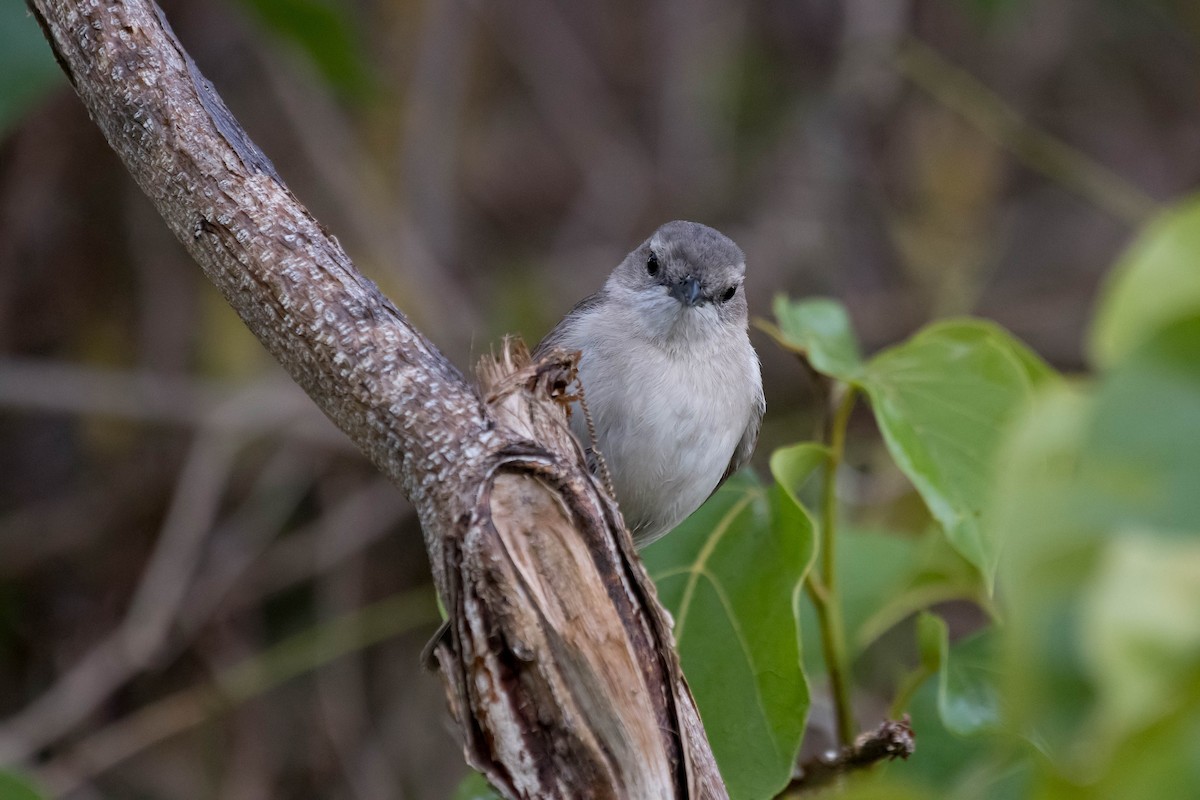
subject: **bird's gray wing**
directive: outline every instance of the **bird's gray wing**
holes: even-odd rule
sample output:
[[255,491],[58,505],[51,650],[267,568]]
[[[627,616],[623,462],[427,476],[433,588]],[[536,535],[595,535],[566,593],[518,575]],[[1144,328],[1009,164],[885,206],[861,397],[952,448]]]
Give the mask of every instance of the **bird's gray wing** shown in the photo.
[[760,391],[757,396],[754,408],[748,424],[732,455],[730,462],[713,493],[733,474],[737,471],[749,460],[756,444],[765,410],[765,395]]
[[535,359],[554,347],[559,346],[564,346],[563,341],[567,338],[577,320],[602,303],[605,297],[605,290],[601,289],[578,302],[548,334],[538,343],[532,354]]

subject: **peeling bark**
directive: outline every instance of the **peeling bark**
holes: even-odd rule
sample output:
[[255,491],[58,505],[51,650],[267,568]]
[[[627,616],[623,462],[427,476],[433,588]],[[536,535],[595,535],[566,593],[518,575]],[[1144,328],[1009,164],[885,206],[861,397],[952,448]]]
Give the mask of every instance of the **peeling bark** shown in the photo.
[[466,757],[509,797],[726,797],[673,648],[668,624],[614,505],[588,471],[566,425],[564,397],[574,379],[574,355],[560,352],[533,364],[521,346],[511,345],[481,367],[482,394],[353,266],[335,239],[299,203],[201,74],[151,0],[28,0],[59,62],[103,134],[176,235],[254,334],[324,411],[413,502],[420,516],[437,588],[451,615],[451,636],[436,649],[451,709],[463,729]]

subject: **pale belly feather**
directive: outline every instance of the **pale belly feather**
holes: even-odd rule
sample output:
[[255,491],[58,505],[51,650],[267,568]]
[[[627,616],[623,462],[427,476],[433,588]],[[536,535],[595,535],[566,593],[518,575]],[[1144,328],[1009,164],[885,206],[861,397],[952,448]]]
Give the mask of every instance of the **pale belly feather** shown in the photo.
[[[599,448],[607,463],[622,512],[640,545],[667,532],[703,503],[718,484],[753,413],[754,393],[747,389],[752,377],[733,356],[679,361],[656,351],[652,357],[632,361],[624,352],[609,351],[604,359],[587,356],[604,344],[594,340],[585,344],[580,373],[596,429]],[[573,414],[573,429],[586,446],[588,437],[582,414]]]

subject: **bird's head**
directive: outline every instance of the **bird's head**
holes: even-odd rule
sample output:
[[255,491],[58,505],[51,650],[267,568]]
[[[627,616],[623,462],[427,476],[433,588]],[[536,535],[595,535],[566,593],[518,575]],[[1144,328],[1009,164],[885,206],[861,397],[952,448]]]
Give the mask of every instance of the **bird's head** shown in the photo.
[[745,257],[740,248],[726,236],[712,228],[695,222],[673,221],[665,224],[627,257],[611,276],[608,289],[618,301],[629,304],[636,323],[653,338],[671,342],[680,338],[697,343],[719,336],[731,327],[744,330],[747,324],[747,306],[744,289]]

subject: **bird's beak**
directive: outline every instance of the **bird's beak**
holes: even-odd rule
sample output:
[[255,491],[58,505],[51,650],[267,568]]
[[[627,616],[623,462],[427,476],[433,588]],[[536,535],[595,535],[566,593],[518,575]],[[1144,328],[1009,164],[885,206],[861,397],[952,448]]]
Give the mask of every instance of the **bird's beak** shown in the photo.
[[669,291],[670,295],[687,307],[693,307],[699,304],[702,299],[702,292],[700,284],[693,276],[687,276],[682,280],[672,285]]

